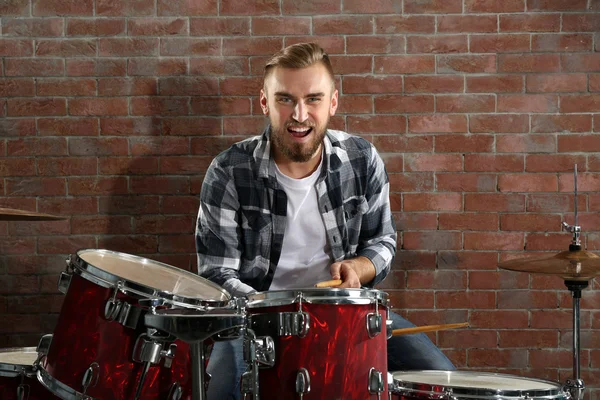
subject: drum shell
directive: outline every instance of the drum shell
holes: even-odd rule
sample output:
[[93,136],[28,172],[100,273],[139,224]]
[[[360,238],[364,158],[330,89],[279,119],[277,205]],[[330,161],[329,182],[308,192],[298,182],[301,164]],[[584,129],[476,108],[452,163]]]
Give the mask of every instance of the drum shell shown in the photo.
[[[385,327],[387,308],[379,304],[377,308],[383,323],[383,331],[374,337],[370,338],[367,328],[367,314],[375,312],[375,302],[371,304],[337,304],[319,303],[318,299],[310,303],[302,302],[302,311],[310,315],[310,328],[305,337],[293,336],[283,336],[273,337],[276,355],[275,364],[272,368],[259,368],[259,388],[261,400],[296,398],[296,377],[299,370],[304,367],[310,375],[310,391],[302,396],[303,400],[361,400],[378,397],[368,392],[370,368],[382,372],[385,381],[387,374],[387,342]],[[247,309],[249,316],[266,313],[297,312],[299,308],[298,303],[293,304],[251,308]],[[387,386],[384,381],[385,392],[381,392],[381,399],[388,399]],[[259,329],[254,329],[255,336],[264,336]]]
[[[11,363],[11,369],[7,363],[0,362],[0,399],[5,400],[18,400],[17,393],[17,389],[20,384],[27,385],[29,389],[29,395],[28,400],[58,400],[59,398],[51,394],[42,384],[38,382],[33,365],[19,364],[15,364]],[[8,351],[13,352],[25,352],[32,353],[37,351],[32,346],[31,348],[9,349],[0,349],[0,353]],[[21,373],[14,373],[15,369]]]
[[[145,329],[134,329],[126,327],[115,321],[109,321],[104,316],[105,303],[114,295],[114,289],[99,286],[77,274],[73,274],[60,313],[47,356],[41,360],[42,367],[55,379],[79,392],[83,392],[82,383],[85,372],[92,363],[98,363],[99,367],[98,382],[88,388],[86,394],[95,398],[122,400],[133,398],[144,364],[132,360],[135,343],[139,335],[145,332]],[[174,340],[177,346],[171,368],[164,367],[163,361],[150,367],[143,388],[142,400],[156,400],[166,398],[173,384],[178,383],[183,389],[183,399],[191,399],[191,365],[189,347],[185,342]],[[117,300],[137,306],[138,296],[118,293]]]

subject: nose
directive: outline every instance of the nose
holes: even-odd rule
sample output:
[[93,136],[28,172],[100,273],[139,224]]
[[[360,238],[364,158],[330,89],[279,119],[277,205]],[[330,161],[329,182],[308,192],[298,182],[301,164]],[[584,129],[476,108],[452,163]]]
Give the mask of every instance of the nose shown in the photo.
[[308,119],[307,107],[306,106],[303,101],[298,101],[295,106],[293,116],[292,116],[294,120],[300,123],[302,123]]

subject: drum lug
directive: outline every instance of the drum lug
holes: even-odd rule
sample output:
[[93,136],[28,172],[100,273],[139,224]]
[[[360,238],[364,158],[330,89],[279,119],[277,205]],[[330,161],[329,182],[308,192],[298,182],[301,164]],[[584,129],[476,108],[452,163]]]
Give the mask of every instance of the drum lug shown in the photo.
[[263,336],[250,339],[244,341],[244,353],[246,361],[258,364],[264,367],[273,367],[275,364],[275,347],[273,339],[269,336]]
[[300,368],[297,373],[296,380],[296,393],[298,393],[300,400],[302,400],[304,394],[309,393],[311,389],[310,384],[310,376],[308,372],[305,368]]
[[161,359],[162,348],[162,344],[156,341],[149,339],[146,334],[141,334],[135,342],[132,358],[134,362],[144,363],[148,362],[154,364],[158,364]]
[[30,386],[22,383],[18,385],[17,390],[17,400],[27,400],[29,399],[30,391]]
[[81,393],[86,394],[87,390],[90,386],[95,387],[98,381],[100,371],[99,364],[94,361],[88,368],[84,374],[82,381],[82,387],[83,389]]
[[379,371],[372,367],[369,372],[369,378],[368,387],[369,393],[373,394],[377,394],[379,400],[380,399],[381,393],[385,391],[384,385],[383,374]]
[[159,353],[164,359],[164,364],[163,362],[164,367],[169,368],[171,368],[172,362],[175,356],[175,352],[177,348],[177,344],[173,343],[171,345],[170,343],[168,350],[163,350]]
[[122,302],[118,300],[110,300],[106,302],[104,312],[104,316],[107,320],[112,321],[116,319],[119,314],[121,310],[122,304]]
[[[367,331],[370,338],[373,338],[380,334],[382,330],[382,316],[378,313],[368,313],[366,323]],[[386,329],[387,327],[387,321],[386,323]]]
[[59,277],[59,278],[57,286],[58,287],[58,291],[62,293],[62,294],[66,294],[69,288],[72,277],[72,273],[62,271]]
[[183,390],[180,384],[176,382],[172,384],[172,385],[168,395],[167,400],[179,400],[181,399],[183,394]]
[[393,333],[393,321],[390,319],[386,319],[386,327],[387,339],[389,339],[392,337]]
[[38,360],[43,356],[47,355],[53,338],[53,334],[47,334],[42,336],[37,346],[36,351],[37,351],[39,355]]

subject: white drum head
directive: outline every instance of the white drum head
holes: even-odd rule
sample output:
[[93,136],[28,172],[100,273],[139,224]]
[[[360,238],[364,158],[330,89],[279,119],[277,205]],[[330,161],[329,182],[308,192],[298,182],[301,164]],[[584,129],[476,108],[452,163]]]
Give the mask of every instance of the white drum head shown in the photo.
[[35,348],[31,347],[32,348],[12,348],[0,349],[0,371],[7,368],[3,368],[3,364],[14,366],[14,365],[25,366],[32,366],[37,359],[38,358],[38,354]]
[[114,284],[118,281],[124,281],[129,288],[136,288],[143,293],[147,293],[152,297],[161,297],[161,294],[168,294],[176,296],[182,302],[186,304],[186,300],[195,300],[209,302],[227,302],[231,297],[228,292],[219,286],[193,273],[153,260],[128,254],[104,250],[95,250],[80,250],[77,255],[80,260],[77,261],[78,267],[95,277]]

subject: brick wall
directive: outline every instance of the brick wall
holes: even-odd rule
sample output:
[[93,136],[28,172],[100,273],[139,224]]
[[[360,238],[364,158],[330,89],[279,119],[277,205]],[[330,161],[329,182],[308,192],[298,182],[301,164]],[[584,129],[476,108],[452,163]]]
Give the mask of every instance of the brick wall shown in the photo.
[[[265,58],[285,45],[314,39],[331,52],[341,95],[341,108],[331,125],[371,139],[385,159],[392,184],[392,201],[403,247],[385,284],[394,306],[418,325],[470,321],[471,329],[430,335],[461,369],[491,370],[563,381],[571,376],[571,299],[560,278],[498,271],[497,262],[517,257],[550,255],[567,249],[571,236],[560,231],[560,221],[573,222],[573,165],[580,170],[578,207],[587,250],[599,250],[600,246],[600,0],[590,0],[4,0],[0,2],[1,27],[0,50],[0,205],[66,216],[61,222],[0,223],[0,346],[34,345],[42,333],[52,332],[63,299],[55,287],[66,256],[80,248],[105,248],[144,256],[194,271],[193,228],[203,174],[213,156],[235,141],[259,132],[265,123],[257,99]],[[582,304],[582,374],[589,388],[600,387],[600,291],[594,282],[584,292]],[[600,392],[591,391],[591,398],[600,398]]]

